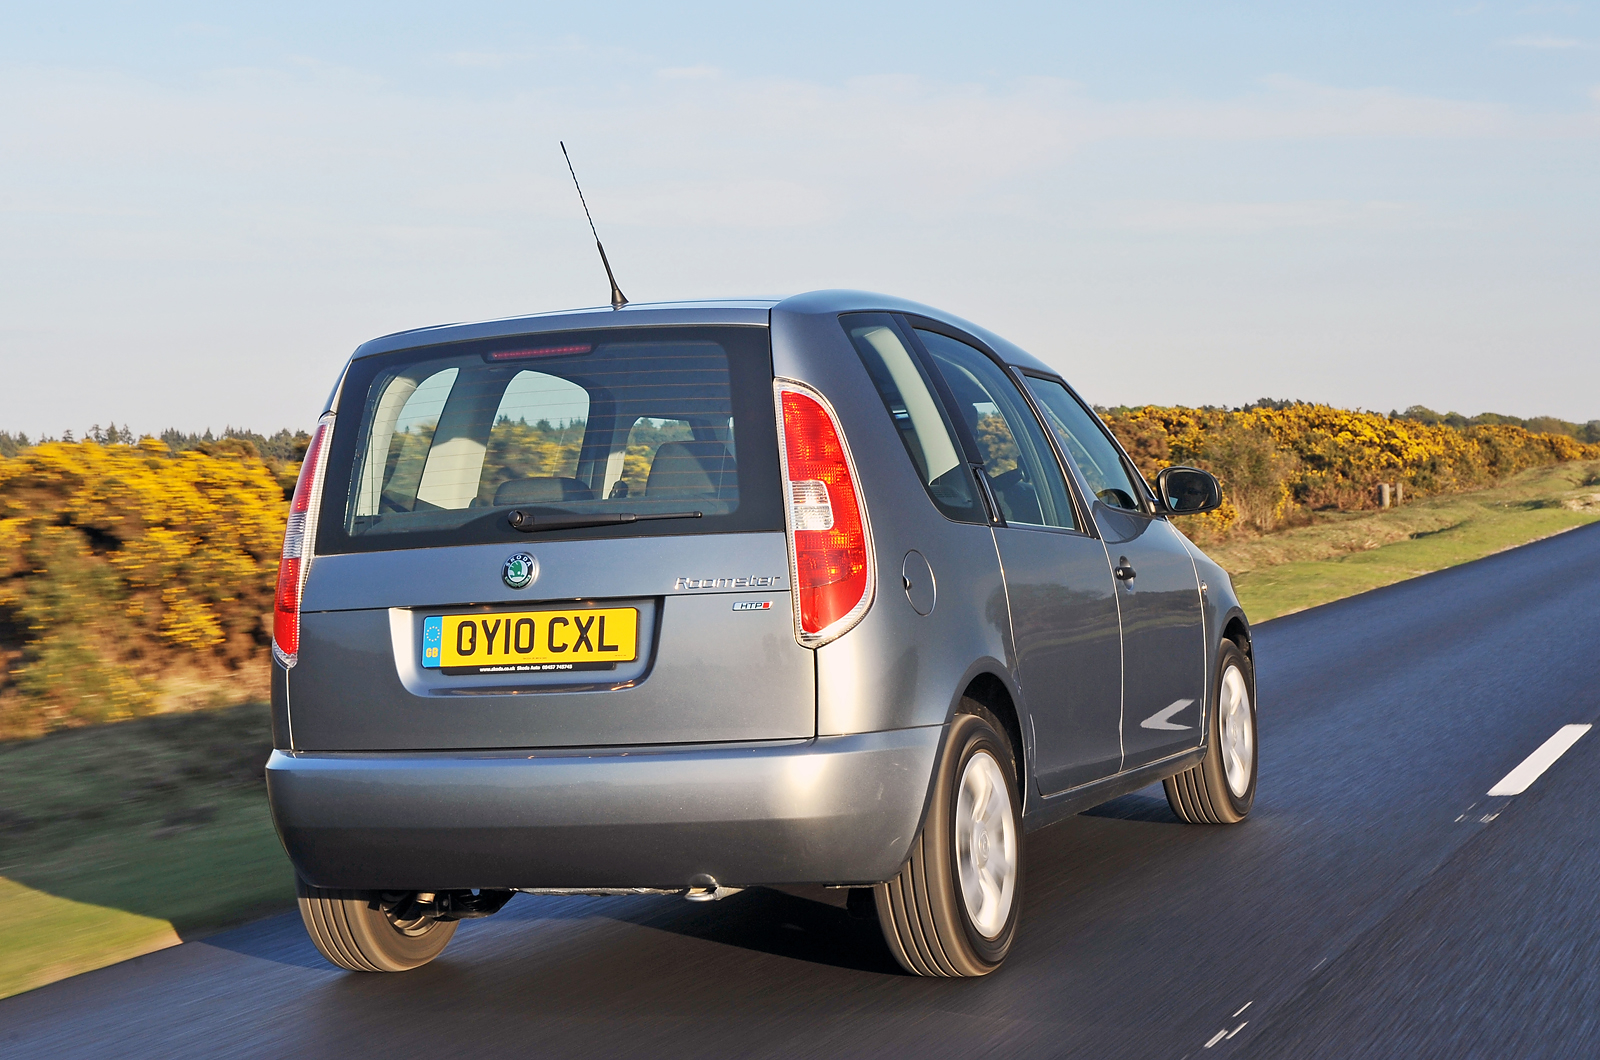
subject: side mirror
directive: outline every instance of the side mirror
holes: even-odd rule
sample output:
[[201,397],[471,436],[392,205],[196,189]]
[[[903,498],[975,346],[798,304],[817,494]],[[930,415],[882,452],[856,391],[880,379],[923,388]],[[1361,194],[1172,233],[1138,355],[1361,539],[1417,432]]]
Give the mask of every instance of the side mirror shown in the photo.
[[1199,514],[1217,509],[1221,503],[1221,490],[1217,479],[1206,471],[1190,467],[1174,466],[1159,471],[1157,478],[1157,492],[1170,514]]

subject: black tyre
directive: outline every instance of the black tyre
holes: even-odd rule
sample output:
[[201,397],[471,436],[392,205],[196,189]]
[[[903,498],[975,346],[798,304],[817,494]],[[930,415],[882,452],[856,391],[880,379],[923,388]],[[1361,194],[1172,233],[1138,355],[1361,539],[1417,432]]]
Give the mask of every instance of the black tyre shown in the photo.
[[1208,742],[1203,762],[1164,781],[1166,795],[1174,813],[1189,824],[1233,824],[1242,821],[1250,812],[1256,792],[1257,752],[1254,669],[1249,659],[1233,641],[1222,640],[1208,718]]
[[998,968],[1013,943],[1022,902],[1022,837],[1017,761],[1003,726],[982,705],[968,699],[950,725],[925,821],[898,876],[873,888],[878,919],[891,952],[909,973],[927,976],[982,976]]
[[321,954],[334,965],[353,971],[395,972],[409,970],[426,964],[442,952],[454,934],[458,923],[424,916],[405,918],[409,907],[413,905],[411,893],[383,893],[321,889],[298,880],[298,905],[308,933]]

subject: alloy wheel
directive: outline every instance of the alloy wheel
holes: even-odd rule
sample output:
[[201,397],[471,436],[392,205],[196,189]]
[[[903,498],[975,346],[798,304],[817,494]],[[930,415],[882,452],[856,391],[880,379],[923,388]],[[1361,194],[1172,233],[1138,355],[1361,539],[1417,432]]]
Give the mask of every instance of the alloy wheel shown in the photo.
[[997,938],[1006,925],[1015,896],[1018,865],[1018,837],[1012,802],[1000,765],[990,753],[979,750],[967,761],[960,780],[954,824],[957,867],[964,905],[973,926],[987,939]]
[[1249,789],[1254,758],[1254,737],[1248,687],[1240,670],[1235,666],[1229,666],[1223,676],[1219,706],[1220,728],[1220,748],[1228,786],[1236,798],[1242,798]]

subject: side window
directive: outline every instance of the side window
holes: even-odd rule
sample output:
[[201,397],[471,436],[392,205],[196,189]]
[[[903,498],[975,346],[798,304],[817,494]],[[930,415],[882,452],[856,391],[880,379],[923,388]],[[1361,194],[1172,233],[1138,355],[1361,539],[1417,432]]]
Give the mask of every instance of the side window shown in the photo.
[[589,415],[590,398],[585,388],[569,380],[538,371],[527,370],[517,373],[507,385],[494,414],[478,485],[477,505],[493,505],[501,486],[508,481],[548,480],[547,492],[554,498],[569,498],[587,493],[587,487],[576,478],[579,456]]
[[1117,450],[1097,418],[1070,394],[1060,382],[1029,376],[1026,383],[1044,411],[1047,421],[1075,462],[1097,498],[1108,506],[1131,511],[1142,510],[1138,498],[1142,491],[1129,474]]
[[975,486],[939,403],[911,352],[907,349],[892,318],[885,314],[852,314],[841,319],[887,409],[914,466],[935,505],[949,518],[972,522],[987,522],[987,517],[977,497]]
[[441,412],[454,384],[458,369],[450,368],[420,377],[398,374],[384,384],[372,413],[362,477],[355,499],[354,515],[374,516],[382,510],[409,510],[414,502]]
[[976,440],[992,490],[1008,523],[1049,527],[1076,528],[1063,474],[1034,415],[1004,371],[977,348],[939,333],[918,330],[918,336],[932,356],[956,400],[958,415],[963,417]]

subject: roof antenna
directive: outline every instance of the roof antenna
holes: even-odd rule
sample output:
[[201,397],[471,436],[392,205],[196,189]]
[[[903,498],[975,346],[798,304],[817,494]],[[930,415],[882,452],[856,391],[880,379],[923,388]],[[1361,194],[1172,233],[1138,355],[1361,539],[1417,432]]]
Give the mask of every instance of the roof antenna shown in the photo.
[[614,309],[619,309],[628,304],[628,300],[620,289],[614,277],[603,247],[599,239],[573,167],[563,142],[558,141],[571,173],[593,235],[609,281],[611,290],[611,303]]

